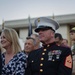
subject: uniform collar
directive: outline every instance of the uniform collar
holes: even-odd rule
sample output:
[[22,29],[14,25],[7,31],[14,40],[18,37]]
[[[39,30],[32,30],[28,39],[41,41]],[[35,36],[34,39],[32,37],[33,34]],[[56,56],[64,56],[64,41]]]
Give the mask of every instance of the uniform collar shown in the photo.
[[47,44],[42,44],[43,47],[48,47],[52,46],[56,44],[55,42]]

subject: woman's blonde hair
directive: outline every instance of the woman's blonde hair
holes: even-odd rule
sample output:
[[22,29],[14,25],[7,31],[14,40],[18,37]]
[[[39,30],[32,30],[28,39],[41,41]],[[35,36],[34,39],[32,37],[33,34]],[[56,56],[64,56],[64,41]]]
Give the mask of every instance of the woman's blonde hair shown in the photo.
[[2,46],[0,42],[0,50],[2,53]]
[[5,37],[12,45],[12,47],[11,47],[13,51],[15,54],[20,51],[21,51],[21,47],[19,42],[19,38],[17,32],[13,29],[9,29],[7,28],[2,31],[3,33],[4,31]]
[[1,42],[0,45],[0,49],[1,53],[4,53],[6,50],[3,48]]

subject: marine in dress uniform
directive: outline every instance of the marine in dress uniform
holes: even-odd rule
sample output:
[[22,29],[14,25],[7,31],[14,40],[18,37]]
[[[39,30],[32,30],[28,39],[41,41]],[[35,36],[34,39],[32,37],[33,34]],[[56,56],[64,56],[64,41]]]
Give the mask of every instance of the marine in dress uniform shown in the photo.
[[[72,54],[70,48],[59,46],[54,42],[50,42],[52,43],[44,44],[42,45],[44,46],[36,50],[31,52],[28,57],[28,65],[26,70],[26,74],[24,75],[71,75],[72,73]],[[35,25],[38,27],[35,29],[35,33],[36,32],[40,34],[39,32],[42,30],[43,31],[49,29],[55,32],[55,29],[56,31],[59,27],[59,24],[55,21],[51,19],[49,19],[45,17],[41,17],[35,20]]]

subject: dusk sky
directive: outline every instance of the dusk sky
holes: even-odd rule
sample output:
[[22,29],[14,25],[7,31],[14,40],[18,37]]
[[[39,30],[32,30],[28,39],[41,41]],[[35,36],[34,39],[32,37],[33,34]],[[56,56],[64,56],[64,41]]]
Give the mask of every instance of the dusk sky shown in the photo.
[[52,16],[53,14],[56,15],[73,14],[75,14],[75,0],[0,0],[0,24],[2,24],[2,20],[6,21],[11,20],[24,19],[28,18],[29,14],[31,18],[33,18],[43,16]]

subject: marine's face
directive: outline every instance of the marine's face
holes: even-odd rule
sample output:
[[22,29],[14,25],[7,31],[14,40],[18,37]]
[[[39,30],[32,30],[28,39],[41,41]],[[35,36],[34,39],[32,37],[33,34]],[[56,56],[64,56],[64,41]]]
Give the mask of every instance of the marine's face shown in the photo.
[[70,35],[71,40],[74,41],[75,41],[75,32],[71,32]]
[[10,47],[8,46],[11,46],[11,44],[6,38],[4,32],[2,32],[1,35],[1,41],[2,47],[6,49]]
[[38,32],[39,34],[40,41],[45,43],[49,43],[51,39],[53,36],[54,35],[52,30],[48,29],[49,30],[41,30]]

